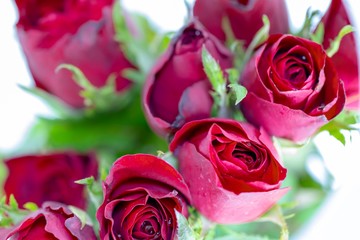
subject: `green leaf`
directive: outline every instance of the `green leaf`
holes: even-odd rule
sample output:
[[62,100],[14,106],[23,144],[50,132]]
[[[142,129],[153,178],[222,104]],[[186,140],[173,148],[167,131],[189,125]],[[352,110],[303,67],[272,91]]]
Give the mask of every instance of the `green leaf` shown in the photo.
[[81,228],[82,230],[85,226],[86,225],[92,226],[92,223],[90,218],[86,212],[81,209],[78,208],[74,206],[69,206],[69,208],[74,214],[74,215],[78,217],[81,223]]
[[33,202],[28,202],[23,205],[24,209],[26,209],[30,211],[36,211],[38,208],[37,204]]
[[231,91],[235,96],[236,99],[235,104],[236,105],[238,104],[246,97],[247,93],[247,89],[241,85],[239,84],[233,83],[235,84],[229,84],[228,86],[230,87]]
[[350,25],[345,25],[340,31],[336,38],[332,41],[331,40],[330,46],[326,51],[328,56],[331,57],[335,55],[339,49],[342,38],[348,34],[353,32],[354,30],[354,28]]
[[180,213],[175,209],[175,212],[177,220],[177,234],[178,240],[196,240],[196,239],[195,235],[188,222],[186,218]]
[[228,75],[229,82],[232,84],[237,84],[239,81],[240,75],[240,71],[239,73],[238,69],[234,68],[229,68],[231,69],[226,69],[226,71]]
[[220,66],[214,58],[213,58],[204,45],[202,48],[202,61],[204,69],[205,72],[212,86],[216,93],[220,95],[224,93],[225,89],[226,80],[223,74],[222,70]]
[[358,127],[354,126],[354,125],[360,121],[360,113],[356,111],[346,111],[344,110],[337,116],[319,129],[318,133],[324,131],[326,131],[332,136],[344,145],[346,144],[345,132],[348,131],[360,131]]

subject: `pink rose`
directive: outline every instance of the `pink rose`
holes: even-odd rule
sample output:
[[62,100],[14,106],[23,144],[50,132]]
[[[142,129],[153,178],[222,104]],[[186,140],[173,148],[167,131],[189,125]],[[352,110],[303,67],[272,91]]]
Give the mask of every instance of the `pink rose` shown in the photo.
[[176,133],[170,145],[170,149],[179,160],[179,170],[188,185],[195,208],[210,220],[219,223],[241,223],[254,220],[266,211],[286,193],[288,189],[279,189],[281,182],[285,177],[287,171],[281,164],[270,138],[263,130],[259,130],[249,124],[227,119],[204,119],[187,123]]
[[340,113],[344,106],[345,100],[345,95],[343,83],[339,78],[331,60],[326,54],[322,46],[309,40],[289,35],[271,35],[265,44],[246,65],[240,81],[248,90],[248,94],[241,103],[241,109],[247,120],[257,126],[263,127],[268,133],[272,135],[289,139],[295,141],[300,141],[304,140],[310,136],[320,127]]
[[129,87],[130,81],[121,76],[121,70],[133,67],[125,57],[120,48],[119,43],[114,40],[114,32],[112,18],[112,10],[113,0],[79,1],[61,0],[63,1],[16,0],[19,15],[19,19],[16,26],[19,39],[31,72],[35,81],[36,86],[56,96],[69,105],[75,108],[84,108],[84,99],[78,94],[82,89],[73,80],[70,71],[62,70],[55,74],[55,69],[61,64],[65,63],[74,65],[82,70],[85,75],[94,86],[101,87],[105,85],[106,81],[111,74],[116,74],[116,91],[122,91]]
[[180,31],[167,50],[159,59],[151,71],[146,80],[143,96],[143,103],[145,115],[150,125],[155,132],[162,136],[166,136],[180,127],[186,122],[196,119],[206,118],[210,116],[213,102],[210,94],[211,86],[204,71],[201,57],[202,47],[205,46],[210,53],[219,63],[223,69],[232,67],[232,57],[230,52],[212,35],[207,32],[199,22],[195,21],[190,23]]
[[26,155],[5,160],[8,171],[8,175],[4,185],[4,190],[7,196],[14,195],[20,206],[28,202],[33,202],[39,205],[46,201],[54,201],[63,203],[67,205],[72,205],[84,209],[86,208],[86,198],[83,185],[73,183],[77,180],[92,176],[97,177],[98,173],[98,165],[95,156],[91,155],[82,155],[71,152],[66,152],[62,153],[52,153],[40,155]]
[[194,16],[198,18],[210,32],[223,41],[225,41],[225,34],[222,27],[222,22],[224,17],[228,18],[234,34],[237,39],[243,40],[246,46],[248,46],[252,40],[256,32],[263,26],[262,17],[264,15],[268,15],[270,22],[270,34],[279,33],[285,33],[289,32],[289,22],[286,4],[284,0],[275,0],[277,1],[268,0],[212,0],[210,4],[208,0],[196,0],[194,7]]
[[175,210],[185,215],[187,214],[187,205],[189,202],[189,191],[181,175],[171,166],[163,160],[151,155],[143,154],[137,154],[133,155],[127,155],[120,158],[114,163],[103,185],[104,197],[104,201],[99,208],[97,212],[97,218],[100,224],[100,238],[105,240],[114,239],[174,239],[176,234],[177,224]]
[[30,239],[34,240],[36,239],[40,240],[44,239],[49,240],[96,240],[95,234],[91,226],[86,225],[82,228],[80,219],[73,214],[66,206],[55,202],[45,202],[42,207],[25,218],[20,224],[8,229],[0,229],[1,239]]

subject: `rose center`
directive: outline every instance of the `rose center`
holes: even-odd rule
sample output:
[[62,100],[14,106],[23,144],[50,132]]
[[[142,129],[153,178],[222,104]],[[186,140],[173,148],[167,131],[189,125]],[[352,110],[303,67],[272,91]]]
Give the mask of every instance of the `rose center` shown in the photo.
[[202,37],[202,33],[199,30],[195,29],[190,29],[186,31],[185,31],[181,40],[181,44],[183,45],[187,45],[192,43]]
[[302,55],[290,55],[279,60],[276,65],[276,70],[281,78],[282,78],[284,82],[287,86],[291,86],[291,89],[301,89],[306,81],[310,75],[311,71],[311,68],[309,62],[308,62],[306,57]]
[[244,164],[245,164],[248,170],[254,169],[258,167],[262,163],[258,159],[257,155],[252,149],[253,146],[249,143],[239,144],[235,142],[231,142],[231,141],[223,143],[218,140],[214,140],[213,145],[216,150],[218,154],[220,159],[223,161],[231,163],[236,166],[243,168]]
[[245,10],[245,11],[252,8],[253,3],[252,2],[254,1],[250,0],[233,0],[229,2],[234,6],[234,7],[239,9],[241,10]]
[[233,158],[244,163],[248,168],[249,170],[257,167],[259,162],[258,163],[256,155],[254,152],[244,149],[240,148],[236,148],[233,152],[232,154]]
[[154,227],[153,227],[149,221],[145,221],[142,223],[141,230],[147,234],[152,235],[155,233]]
[[250,0],[237,0],[237,2],[238,4],[245,5],[245,6],[249,4]]

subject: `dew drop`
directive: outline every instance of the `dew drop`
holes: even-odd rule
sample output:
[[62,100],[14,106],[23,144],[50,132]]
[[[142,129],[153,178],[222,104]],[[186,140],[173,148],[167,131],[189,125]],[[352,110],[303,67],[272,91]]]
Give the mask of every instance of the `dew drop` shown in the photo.
[[318,110],[322,111],[325,107],[325,104],[322,103],[318,108]]

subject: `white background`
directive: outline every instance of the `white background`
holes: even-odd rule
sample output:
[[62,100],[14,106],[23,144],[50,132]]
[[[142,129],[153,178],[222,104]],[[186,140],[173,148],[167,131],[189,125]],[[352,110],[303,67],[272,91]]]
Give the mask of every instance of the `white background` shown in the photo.
[[[345,148],[340,145],[335,141],[331,141],[325,136],[318,138],[317,140],[325,158],[327,166],[335,176],[339,187],[327,200],[315,218],[297,235],[293,239],[305,240],[332,239],[360,239],[359,226],[360,206],[360,139],[358,134],[354,134],[354,142]],[[22,137],[33,122],[37,114],[48,115],[51,113],[42,102],[20,89],[18,85],[32,86],[32,82],[17,41],[14,27],[17,17],[13,1],[4,0],[0,2],[0,18],[0,152],[11,150],[21,141]],[[160,26],[166,30],[175,30],[181,27],[185,14],[185,8],[182,0],[123,0],[129,9],[134,9],[147,14]],[[307,7],[324,11],[329,4],[329,0],[318,1],[314,0],[288,0],[291,20],[296,27],[301,26]],[[345,2],[351,10],[360,9],[360,2],[353,0],[349,0]],[[354,14],[354,26],[360,26],[360,14]],[[321,178],[322,166],[313,165],[315,170]]]

